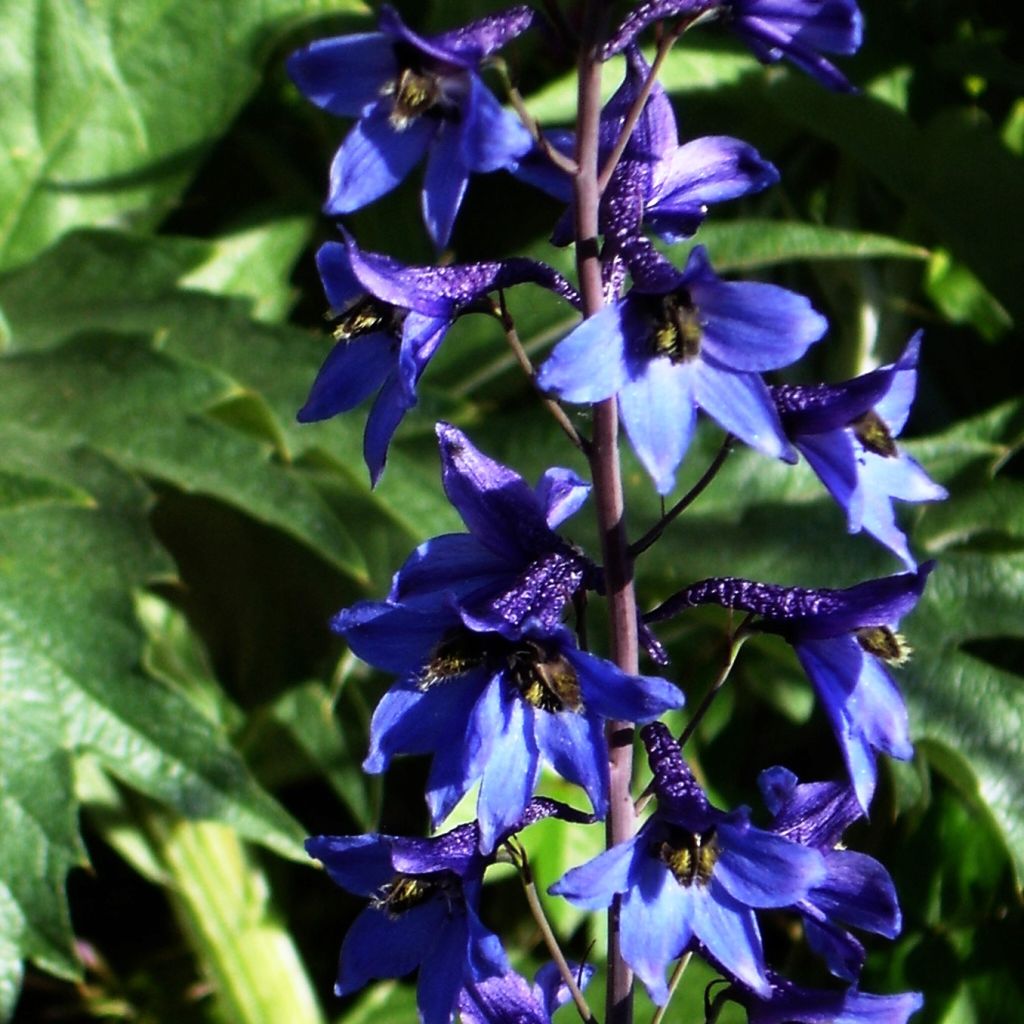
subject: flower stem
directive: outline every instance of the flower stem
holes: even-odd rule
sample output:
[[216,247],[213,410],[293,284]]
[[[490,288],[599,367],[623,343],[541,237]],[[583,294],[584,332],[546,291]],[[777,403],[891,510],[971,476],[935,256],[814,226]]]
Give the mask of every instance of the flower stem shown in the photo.
[[[624,522],[624,505],[619,457],[617,405],[614,397],[596,404],[590,456],[607,589],[612,659],[626,674],[638,673],[637,611],[632,568]],[[578,66],[577,172],[574,178],[576,262],[584,315],[590,317],[602,308],[604,300],[598,242],[600,196],[598,178],[601,65],[599,47],[606,10],[604,0],[589,0]],[[630,838],[636,822],[630,790],[632,771],[633,729],[629,722],[608,722],[610,810],[606,824],[606,842],[609,847]],[[607,1024],[632,1024],[632,973],[622,957],[619,925],[622,897],[614,898],[608,914],[608,970],[606,1016]]]
[[652,1018],[651,1024],[662,1024],[673,996],[692,957],[692,952],[687,952],[678,962],[669,981],[668,996],[664,1004],[656,1012]]

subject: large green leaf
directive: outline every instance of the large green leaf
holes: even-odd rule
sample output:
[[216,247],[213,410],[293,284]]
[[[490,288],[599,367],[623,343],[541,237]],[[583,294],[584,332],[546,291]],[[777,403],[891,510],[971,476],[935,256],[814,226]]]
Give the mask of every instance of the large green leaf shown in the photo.
[[0,93],[3,97],[0,143],[0,267],[23,262],[73,226],[119,219],[150,227],[161,221],[212,145],[231,122],[258,84],[263,62],[285,30],[299,18],[316,13],[368,13],[361,0],[200,0],[69,3],[64,0],[30,0],[0,5]]
[[300,857],[301,830],[254,782],[217,727],[178,691],[138,671],[143,639],[134,614],[132,592],[171,569],[148,527],[149,493],[104,456],[7,423],[0,426],[0,469],[40,484],[25,500],[6,500],[0,510],[0,773],[0,933],[4,936],[0,969],[0,1018],[10,1012],[17,994],[20,958],[27,957],[48,970],[69,977],[77,973],[63,891],[64,876],[70,867],[84,862],[73,792],[73,768],[76,755],[88,751],[113,775],[192,818],[214,818],[287,856]]

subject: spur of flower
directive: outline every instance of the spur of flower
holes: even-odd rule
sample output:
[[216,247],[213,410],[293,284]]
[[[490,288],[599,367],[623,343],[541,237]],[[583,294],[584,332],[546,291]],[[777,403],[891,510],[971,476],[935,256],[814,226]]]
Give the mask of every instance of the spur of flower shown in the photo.
[[665,19],[686,22],[715,19],[721,22],[739,37],[762,63],[771,64],[786,59],[827,87],[837,91],[850,91],[852,87],[846,78],[823,54],[851,55],[859,49],[862,39],[862,17],[855,0],[645,0],[632,10],[603,49],[606,59],[630,44],[648,24]]
[[[642,224],[667,241],[676,242],[693,235],[706,216],[709,205],[759,192],[778,181],[778,171],[750,145],[729,136],[707,136],[679,145],[676,120],[669,97],[660,83],[656,83],[604,193],[600,211],[600,227],[603,234],[625,237],[639,233]],[[618,140],[627,117],[651,70],[637,47],[626,48],[626,73],[622,84],[603,109],[601,117],[599,162],[603,165]],[[572,178],[537,149],[517,165],[516,176],[569,204],[572,198]],[[545,133],[549,144],[569,156],[575,149],[575,136],[566,130]],[[570,208],[556,226],[552,240],[557,245],[570,244],[573,232],[572,213]]]
[[595,567],[552,529],[582,504],[589,488],[567,470],[548,470],[535,490],[512,470],[480,453],[457,427],[438,424],[444,487],[471,532],[436,537],[422,545],[397,573],[387,602],[362,602],[339,613],[331,624],[362,660],[401,677],[380,702],[372,718],[366,771],[383,772],[398,754],[430,754],[433,758],[426,795],[434,824],[439,824],[472,786],[479,781],[478,814],[483,845],[489,850],[502,830],[519,816],[533,794],[542,762],[585,790],[598,816],[607,808],[605,720],[648,721],[684,702],[680,690],[662,678],[627,676],[608,662],[578,649],[572,634],[560,623],[567,605],[579,589],[594,584]]
[[624,298],[610,304],[580,324],[557,345],[538,373],[539,387],[572,403],[594,403],[617,395],[621,419],[633,447],[661,495],[673,489],[676,470],[692,439],[698,406],[737,438],[768,455],[796,462],[797,456],[786,438],[770,394],[760,374],[792,363],[826,332],[827,322],[804,297],[771,284],[725,282],[715,274],[701,245],[694,248],[683,271],[677,269],[641,238],[625,250],[634,285]]
[[876,785],[876,750],[905,761],[913,756],[904,701],[885,666],[904,664],[911,650],[896,629],[900,619],[916,605],[935,563],[927,562],[913,572],[875,579],[844,589],[786,587],[729,577],[707,579],[686,587],[644,617],[648,623],[666,620],[688,607],[711,604],[747,611],[757,618],[753,623],[759,631],[777,634],[790,643],[814,687],[833,728],[860,805],[866,813]]
[[678,745],[664,725],[655,722],[642,730],[658,802],[657,810],[633,837],[569,872],[549,890],[581,907],[595,910],[609,905],[616,894],[622,894],[620,925],[623,956],[647,987],[652,999],[661,1005],[668,997],[665,968],[694,944],[699,942],[730,976],[764,997],[771,993],[755,910],[795,905],[826,877],[822,853],[751,825],[746,808],[728,813],[712,807],[683,759]]
[[422,197],[423,216],[430,236],[439,247],[447,243],[471,172],[486,173],[512,167],[533,145],[530,135],[515,117],[503,109],[481,80],[479,70],[483,61],[530,26],[534,13],[525,6],[514,7],[440,35],[424,37],[411,30],[387,4],[380,11],[378,31],[318,40],[290,56],[287,70],[302,93],[316,105],[338,116],[359,118],[333,159],[325,213],[339,216],[359,209],[395,188],[425,155],[427,160]]
[[374,485],[383,471],[390,442],[404,415],[417,403],[417,383],[457,316],[474,308],[489,291],[527,282],[541,284],[575,304],[579,300],[574,290],[560,275],[542,263],[524,258],[441,267],[405,266],[383,254],[363,252],[346,232],[344,243],[326,242],[317,253],[317,265],[332,312],[334,345],[320,369],[298,417],[300,422],[318,421],[349,410],[376,392],[364,435],[364,457]]
[[[306,841],[306,852],[321,862],[334,882],[351,893],[369,898],[369,904],[355,920],[342,945],[335,991],[339,997],[355,992],[372,979],[402,977],[419,967],[417,1002],[423,1024],[449,1024],[464,985],[504,976],[511,970],[499,940],[480,920],[478,910],[483,873],[494,859],[479,852],[479,831],[475,821],[429,839],[370,834],[355,836],[313,836]],[[592,819],[553,800],[539,799],[532,802],[499,840],[543,818],[554,816],[584,823]]]
[[[571,998],[568,986],[563,982],[556,966],[550,962],[538,970],[533,986],[513,970],[504,975],[468,982],[459,997],[458,1006],[462,1024],[550,1024],[555,1010]],[[590,964],[573,968],[579,987],[584,988],[595,970]]]
[[796,775],[781,766],[762,771],[758,781],[762,796],[772,815],[771,832],[820,851],[825,861],[826,877],[795,906],[803,918],[805,935],[811,948],[824,958],[832,974],[851,982],[857,982],[865,959],[864,946],[849,932],[846,925],[894,939],[901,929],[901,916],[893,881],[884,867],[873,857],[842,847],[843,832],[864,813],[851,786],[834,782],[799,783]]
[[922,502],[942,500],[948,496],[946,489],[934,482],[917,462],[897,445],[895,439],[903,430],[915,395],[921,333],[914,334],[898,361],[838,385],[780,385],[771,389],[785,432],[847,515],[849,533],[865,530],[899,557],[910,571],[917,567],[905,536],[896,523],[892,500]]

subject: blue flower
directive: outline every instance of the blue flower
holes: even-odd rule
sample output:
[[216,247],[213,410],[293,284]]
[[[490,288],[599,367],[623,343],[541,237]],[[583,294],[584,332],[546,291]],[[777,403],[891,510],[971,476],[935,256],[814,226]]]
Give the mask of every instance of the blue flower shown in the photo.
[[538,386],[572,403],[593,403],[616,395],[623,424],[636,453],[662,495],[672,491],[676,471],[691,441],[698,406],[736,437],[768,455],[793,461],[797,458],[783,432],[775,406],[759,372],[789,365],[823,335],[828,325],[804,297],[770,284],[724,282],[714,274],[702,246],[693,249],[684,272],[679,271],[639,239],[628,256],[634,284],[629,294],[585,320],[558,344],[538,375]]
[[432,238],[439,247],[446,245],[472,171],[486,173],[513,166],[532,146],[532,138],[519,121],[499,105],[477,74],[483,60],[530,26],[534,13],[526,7],[515,7],[438,36],[422,37],[408,28],[389,5],[381,9],[377,32],[322,39],[291,55],[287,69],[300,90],[315,104],[335,115],[359,119],[333,159],[326,213],[339,216],[359,209],[395,188],[424,155],[428,155],[422,200],[424,220]]
[[603,817],[607,804],[605,720],[648,721],[684,702],[679,689],[661,678],[627,676],[609,663],[578,649],[571,634],[559,623],[575,592],[594,583],[595,568],[551,528],[578,508],[589,489],[567,470],[549,470],[535,491],[515,472],[479,452],[457,428],[439,423],[444,487],[471,532],[437,537],[423,544],[397,573],[387,602],[362,602],[337,614],[331,625],[363,660],[402,677],[380,701],[371,723],[371,747],[364,766],[370,772],[385,771],[394,755],[432,754],[426,797],[435,824],[443,820],[470,787],[479,781],[478,814],[484,850],[491,849],[499,833],[523,811],[536,785],[542,760],[586,791],[596,812]]
[[[693,235],[706,216],[709,205],[761,191],[778,181],[778,171],[749,144],[727,136],[701,137],[680,146],[675,116],[668,96],[660,83],[655,85],[603,196],[600,211],[600,230],[624,238],[639,232],[641,223],[667,241],[675,242]],[[601,112],[599,161],[603,163],[619,138],[627,115],[651,70],[638,48],[628,48],[625,80]],[[520,162],[515,175],[567,203],[572,202],[572,182],[569,174],[557,167],[538,149]],[[561,246],[570,243],[573,234],[572,211],[568,210],[556,227],[552,241]],[[573,152],[576,140],[572,132],[560,131],[547,134],[548,142],[567,155]]]
[[706,579],[683,589],[644,617],[647,622],[663,621],[686,608],[709,604],[744,610],[758,616],[757,628],[780,635],[792,645],[823,705],[839,743],[860,805],[866,812],[876,785],[876,750],[905,761],[913,755],[904,700],[884,666],[903,664],[911,651],[896,629],[900,619],[914,607],[935,564],[929,561],[914,572],[868,581],[846,589],[813,589],[773,585],[729,577]]
[[634,7],[603,49],[606,58],[618,52],[633,41],[639,32],[654,21],[670,18],[692,22],[704,17],[719,19],[748,45],[759,60],[771,64],[785,58],[829,88],[839,91],[851,91],[851,84],[834,65],[823,57],[822,53],[852,54],[860,47],[862,38],[862,18],[855,0],[646,0]]
[[907,420],[915,394],[921,333],[913,335],[899,361],[841,384],[809,386],[782,385],[771,389],[786,434],[806,459],[847,516],[849,533],[865,530],[901,558],[908,569],[917,568],[905,536],[896,523],[892,499],[915,502],[936,501],[948,497],[946,489],[932,481],[922,467],[895,443]]
[[616,894],[622,894],[620,925],[623,957],[645,984],[654,1002],[665,1003],[668,993],[664,975],[667,965],[699,941],[733,978],[766,997],[770,992],[755,909],[795,905],[825,878],[825,869],[821,853],[750,825],[746,809],[726,813],[711,806],[683,760],[677,743],[662,724],[654,723],[642,731],[654,779],[659,808],[634,837],[569,872],[549,890],[588,910],[608,906]]
[[[556,966],[550,963],[541,967],[532,986],[520,975],[512,971],[505,975],[468,983],[460,996],[458,1005],[462,1024],[549,1024],[556,1009],[571,998],[568,987],[563,982]],[[584,988],[593,974],[593,966],[586,965],[575,970],[579,987]]]
[[473,307],[487,292],[529,281],[542,285],[576,304],[578,295],[562,277],[542,263],[524,258],[442,267],[409,267],[381,254],[363,252],[347,233],[344,244],[328,241],[317,253],[317,265],[333,315],[335,344],[320,369],[298,418],[302,422],[318,421],[352,409],[374,392],[378,393],[368,418],[364,438],[364,456],[374,485],[383,471],[390,442],[402,418],[417,402],[417,382],[457,316]]
[[[463,985],[506,975],[510,967],[498,938],[479,920],[478,909],[483,874],[494,858],[480,855],[478,826],[471,822],[434,838],[422,839],[373,834],[357,836],[314,836],[305,841],[308,854],[322,862],[332,880],[347,891],[369,898],[369,906],[356,918],[343,943],[335,992],[339,997],[355,992],[372,979],[401,977],[420,967],[416,999],[423,1024],[449,1024]],[[540,799],[533,801],[500,839],[545,817],[555,816],[572,821],[591,820],[556,801]]]
[[770,831],[821,852],[826,864],[826,878],[795,906],[803,917],[805,934],[811,948],[824,958],[832,974],[851,982],[858,980],[865,956],[863,945],[842,925],[848,925],[893,939],[901,931],[901,916],[893,882],[883,865],[868,855],[844,849],[841,844],[844,830],[864,813],[851,787],[831,782],[799,784],[796,776],[782,766],[763,771],[758,781],[764,800],[773,816]]
[[860,992],[854,987],[839,991],[812,990],[800,987],[773,973],[770,977],[772,993],[766,998],[734,987],[716,997],[716,1003],[720,999],[731,999],[746,1007],[749,1024],[906,1024],[910,1017],[923,1006],[921,993],[911,992],[885,996]]

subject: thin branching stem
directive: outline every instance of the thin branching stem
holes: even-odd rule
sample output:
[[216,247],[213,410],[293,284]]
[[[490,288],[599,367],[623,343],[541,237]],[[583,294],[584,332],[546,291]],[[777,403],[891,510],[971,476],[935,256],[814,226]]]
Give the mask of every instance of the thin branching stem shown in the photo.
[[651,1024],[662,1024],[672,999],[692,957],[692,952],[688,952],[681,957],[676,966],[669,981],[668,996],[665,1003],[658,1008],[651,1020]]
[[685,495],[666,512],[663,509],[661,518],[640,538],[630,546],[630,554],[634,559],[654,544],[669,525],[698,498],[716,476],[733,449],[735,440],[732,436],[727,434],[715,458],[701,477]]
[[510,852],[511,859],[518,871],[528,905],[550,954],[570,992],[582,1020],[590,1024],[596,1024],[596,1020],[589,1006],[573,972],[561,949],[544,911],[536,886],[525,848],[513,839],[506,844]]

